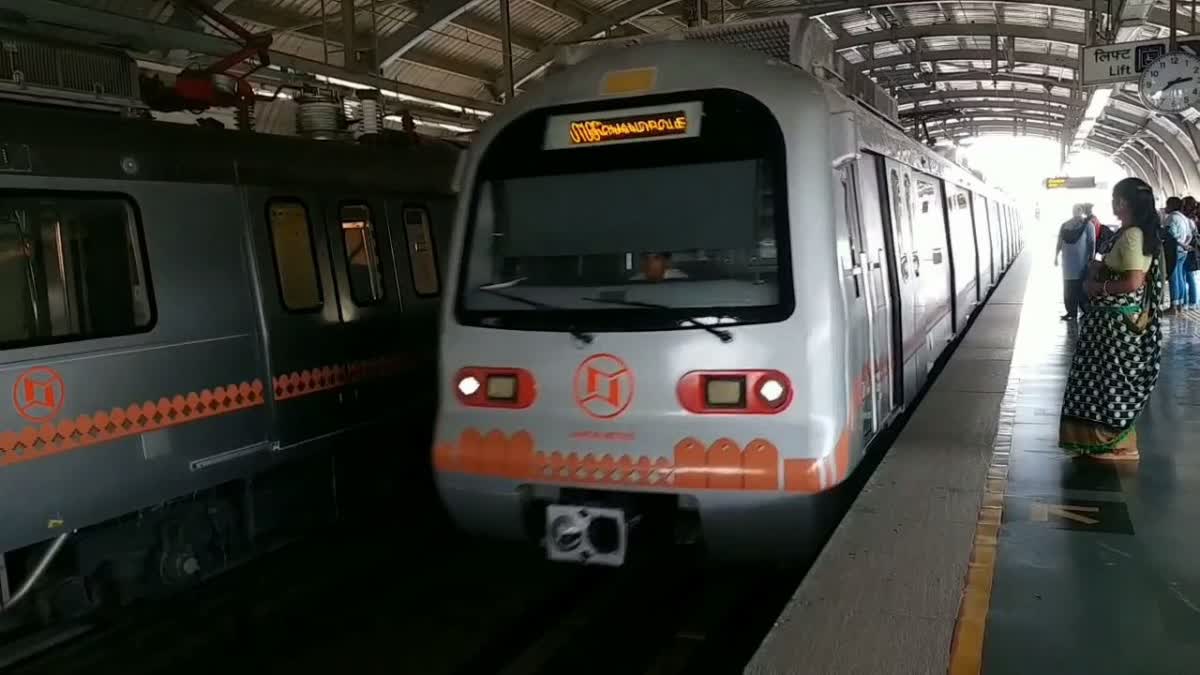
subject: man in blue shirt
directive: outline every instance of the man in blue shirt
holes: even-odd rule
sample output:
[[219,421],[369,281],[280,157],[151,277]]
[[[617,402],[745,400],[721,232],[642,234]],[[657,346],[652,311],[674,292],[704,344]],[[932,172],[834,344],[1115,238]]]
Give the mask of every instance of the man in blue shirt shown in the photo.
[[1066,314],[1061,317],[1064,321],[1074,321],[1086,310],[1087,300],[1084,287],[1088,266],[1094,257],[1096,249],[1096,233],[1094,225],[1090,222],[1082,205],[1076,205],[1073,210],[1073,217],[1062,224],[1057,240],[1055,259],[1055,266],[1061,265],[1064,285],[1064,303],[1066,307]]
[[1174,196],[1167,199],[1165,211],[1166,215],[1164,225],[1176,245],[1173,267],[1170,271],[1169,283],[1171,290],[1172,308],[1177,309],[1185,307],[1192,303],[1189,294],[1188,273],[1186,269],[1186,258],[1191,245],[1193,225],[1190,219],[1182,211],[1182,199]]

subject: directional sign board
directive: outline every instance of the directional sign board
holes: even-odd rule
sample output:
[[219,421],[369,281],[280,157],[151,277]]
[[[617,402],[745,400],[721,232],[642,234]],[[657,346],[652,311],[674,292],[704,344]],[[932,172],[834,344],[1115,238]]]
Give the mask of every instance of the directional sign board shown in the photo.
[[[1137,80],[1146,66],[1167,52],[1168,39],[1160,39],[1085,47],[1082,52],[1082,86],[1093,85]],[[1178,39],[1176,44],[1180,50],[1200,57],[1200,39]]]
[[1044,183],[1045,189],[1088,189],[1096,187],[1096,181],[1094,176],[1086,177],[1054,177],[1045,179]]

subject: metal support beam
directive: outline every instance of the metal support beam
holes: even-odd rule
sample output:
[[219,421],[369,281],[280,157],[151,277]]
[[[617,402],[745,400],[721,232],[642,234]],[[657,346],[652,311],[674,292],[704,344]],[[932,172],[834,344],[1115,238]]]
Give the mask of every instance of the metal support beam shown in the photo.
[[357,49],[355,12],[354,0],[342,0],[340,13],[342,33],[343,66],[350,70],[361,73],[363,69],[359,62]]
[[[907,95],[898,100],[901,105],[910,103],[917,104],[929,101],[954,101],[966,99],[979,99],[991,101],[998,101],[1002,105],[1007,101],[1019,100],[1041,103],[1046,106],[1079,106],[1078,100],[1067,97],[1053,96],[1028,91],[978,88],[976,89],[948,89],[919,94]],[[906,111],[901,109],[902,114]]]
[[1066,120],[1067,109],[1048,106],[1044,104],[1018,100],[1000,101],[958,101],[951,103],[916,108],[900,111],[901,119],[957,112],[976,111],[998,111],[1023,111],[1032,112],[1038,115],[1047,115]]
[[[793,7],[795,11],[799,11],[811,17],[822,16],[855,11],[863,11],[880,7],[893,7],[922,4],[928,4],[928,0],[799,0]],[[1093,8],[1093,0],[1038,0],[1032,3],[1019,0],[1009,0],[991,3],[998,6],[1013,4],[1028,8],[1031,4],[1042,7],[1065,8],[1085,12]],[[1170,21],[1167,10],[1150,6],[1142,17],[1138,17],[1137,21],[1145,24],[1164,28],[1168,26]],[[1150,5],[1154,3],[1143,3]]]
[[[1059,80],[1042,76],[1007,73],[1000,73],[993,77],[984,71],[968,71],[953,73],[939,73],[937,79],[942,82],[976,82],[985,83],[994,81],[999,82],[1009,82],[1039,86],[1047,89],[1058,88],[1069,90],[1072,86],[1073,80]],[[923,79],[917,79],[910,73],[903,71],[896,71],[893,78],[887,78],[887,86],[907,86],[928,85],[927,81]]]
[[1114,156],[1126,159],[1126,167],[1138,177],[1145,181],[1153,187],[1155,187],[1153,181],[1148,179],[1153,175],[1150,162],[1140,149],[1130,146],[1116,149]]
[[[242,46],[225,38],[114,13],[92,9],[55,0],[39,0],[35,4],[24,0],[0,0],[0,24],[14,22],[23,29],[52,34],[61,33],[72,26],[76,32],[102,36],[111,44],[115,38],[133,52],[147,53],[152,49],[184,48],[192,52],[214,56],[225,56],[238,50]],[[405,95],[477,110],[494,111],[499,107],[488,101],[444,93],[338,67],[272,50],[270,54],[272,65],[309,74],[336,78],[375,88],[387,89]]]
[[[942,125],[946,127],[966,126],[971,128],[989,126],[1006,129],[1012,134],[1014,121],[1022,120],[1029,120],[1028,124],[1034,124],[1052,127],[1056,129],[1064,129],[1068,127],[1062,121],[1056,118],[1030,118],[1026,116],[1001,112],[993,114],[986,114],[964,115]],[[1115,144],[1120,144],[1121,138],[1116,132],[1107,131],[1097,134],[1097,138]]]
[[429,31],[441,28],[459,16],[479,4],[482,0],[433,0],[424,6],[421,12],[411,21],[395,32],[380,39],[379,46],[380,53],[379,58],[381,68],[385,68],[400,59],[409,50]]
[[[1165,128],[1171,121],[1153,117],[1145,121],[1147,132],[1160,144],[1159,153],[1165,164],[1175,174],[1177,187],[1184,190],[1183,195],[1194,190],[1200,191],[1200,174],[1196,162],[1176,134]],[[1110,108],[1106,113],[1106,118],[1133,124],[1141,124],[1141,120],[1129,117],[1120,112]]]
[[[594,39],[606,31],[673,3],[678,0],[634,0],[614,8],[608,15],[594,18],[561,38],[558,44],[572,44]],[[537,75],[551,63],[557,52],[557,45],[549,45],[530,57],[521,61],[515,69],[514,77],[515,81],[514,86],[519,87]],[[509,86],[503,75],[495,84],[496,90],[507,90]]]
[[930,25],[905,26],[885,31],[874,31],[851,36],[837,41],[834,48],[839,51],[880,42],[895,42],[901,40],[912,40],[930,37],[982,36],[1003,35],[1010,39],[1019,38],[1046,40],[1066,44],[1083,45],[1087,37],[1081,32],[1019,24],[934,24]]
[[513,60],[511,34],[510,5],[510,0],[498,0],[501,12],[502,30],[502,44],[504,76],[507,86],[505,92],[505,103],[511,103],[515,98],[515,88],[513,74]]
[[[993,59],[995,53],[985,49],[966,49],[938,50],[924,49],[921,53],[922,60],[928,62],[965,61],[985,62]],[[1013,52],[1011,59],[1006,59],[1010,65],[1034,64],[1065,68],[1073,71],[1079,67],[1078,58],[1039,52],[1022,52]],[[892,68],[910,63],[913,59],[909,54],[875,59],[875,69]]]

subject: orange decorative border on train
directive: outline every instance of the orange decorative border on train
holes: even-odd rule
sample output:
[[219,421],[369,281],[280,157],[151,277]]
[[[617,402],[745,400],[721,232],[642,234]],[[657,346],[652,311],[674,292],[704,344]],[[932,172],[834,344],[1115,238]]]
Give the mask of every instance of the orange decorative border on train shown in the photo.
[[462,433],[456,443],[439,443],[434,450],[434,466],[441,471],[536,482],[624,486],[665,489],[755,491],[782,491],[807,494],[816,493],[839,482],[849,468],[849,436],[843,432],[834,453],[821,458],[782,459],[778,448],[769,440],[757,438],[742,446],[729,438],[721,438],[708,445],[692,437],[682,439],[674,445],[673,458],[585,453],[537,450],[534,436],[523,430],[510,435],[498,430],[483,432],[471,427]]

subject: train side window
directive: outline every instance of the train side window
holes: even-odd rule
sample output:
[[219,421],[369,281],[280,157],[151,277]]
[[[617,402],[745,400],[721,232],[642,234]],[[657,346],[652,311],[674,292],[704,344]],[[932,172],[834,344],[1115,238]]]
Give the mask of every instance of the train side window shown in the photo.
[[375,231],[370,208],[366,203],[348,203],[341,206],[339,210],[339,218],[342,230],[351,295],[355,303],[360,306],[375,304],[384,298],[384,287]]
[[430,221],[428,211],[423,207],[405,207],[403,211],[403,219],[406,237],[409,249],[410,268],[415,292],[420,296],[436,296],[440,291],[440,282],[438,274]]
[[893,168],[890,173],[889,189],[892,197],[892,217],[895,224],[895,229],[898,235],[901,228],[901,224],[903,220],[903,213],[899,185],[899,173]]
[[133,201],[122,195],[8,191],[0,193],[0,287],[9,299],[0,304],[0,345],[8,348],[32,344],[124,335],[149,330],[155,321],[155,313],[137,212]]
[[300,202],[293,200],[272,200],[268,205],[268,220],[271,234],[277,274],[283,305],[293,311],[310,311],[320,308],[323,303],[322,294],[307,208]]

